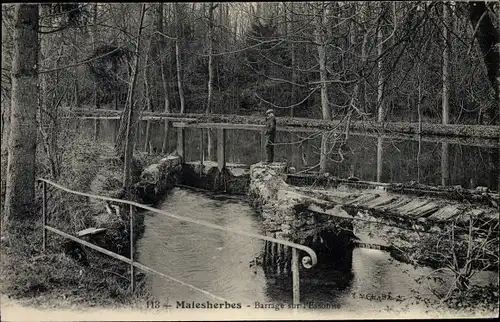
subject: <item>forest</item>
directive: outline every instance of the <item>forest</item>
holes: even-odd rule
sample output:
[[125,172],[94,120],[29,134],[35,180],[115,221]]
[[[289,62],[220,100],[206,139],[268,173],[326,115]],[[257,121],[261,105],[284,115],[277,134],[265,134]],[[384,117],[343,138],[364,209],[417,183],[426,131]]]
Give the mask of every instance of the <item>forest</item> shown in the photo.
[[[268,107],[277,109],[278,116],[296,116],[326,118],[340,118],[349,113],[358,118],[392,121],[417,121],[419,113],[425,121],[491,125],[499,111],[495,102],[498,89],[498,60],[495,46],[498,41],[498,13],[494,2],[400,2],[209,3],[182,3],[146,4],[142,13],[140,4],[103,3],[40,5],[38,38],[40,43],[39,68],[43,104],[54,109],[65,107],[124,109],[135,56],[139,54],[137,86],[139,109],[185,113],[252,114]],[[10,101],[10,71],[13,59],[13,31],[14,5],[4,5],[2,17],[3,28],[2,37],[2,107]]]
[[[62,110],[71,108],[124,110],[132,104],[135,116],[144,111],[158,111],[174,113],[199,113],[260,115],[268,108],[275,108],[277,116],[287,116],[372,122],[391,122],[395,121],[446,124],[497,124],[499,111],[498,5],[494,2],[397,2],[205,3],[126,4],[110,3],[43,4],[32,18],[38,27],[36,38],[40,54],[29,58],[37,60],[37,68],[40,109],[40,136],[51,164],[57,164],[57,133],[60,127],[56,116]],[[7,143],[13,84],[10,72],[16,60],[14,49],[14,5],[4,5],[2,10],[2,137]],[[52,174],[57,172],[56,166],[52,165]]]
[[[78,177],[88,167],[95,166],[93,159],[105,150],[92,140],[86,141],[68,125],[71,120],[62,116],[73,110],[113,110],[122,111],[113,151],[124,163],[120,185],[126,190],[133,182],[135,129],[142,112],[258,116],[264,118],[264,111],[273,108],[277,117],[337,120],[348,129],[351,122],[378,123],[396,122],[440,125],[455,124],[478,126],[500,126],[500,2],[408,1],[400,2],[342,1],[315,1],[309,2],[68,3],[2,4],[1,161],[2,231],[18,218],[32,220],[40,207],[40,194],[36,192],[35,177],[45,177],[83,189],[89,186],[90,179]],[[340,152],[348,136],[331,138],[325,131],[321,143],[321,160]],[[498,147],[489,156],[491,164],[499,161]],[[499,177],[497,166],[493,177]]]

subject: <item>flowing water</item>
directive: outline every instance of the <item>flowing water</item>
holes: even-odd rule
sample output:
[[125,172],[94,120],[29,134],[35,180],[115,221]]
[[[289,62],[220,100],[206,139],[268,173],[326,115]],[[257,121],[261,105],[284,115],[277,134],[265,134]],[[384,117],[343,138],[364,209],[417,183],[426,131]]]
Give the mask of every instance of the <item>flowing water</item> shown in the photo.
[[[266,276],[260,266],[251,266],[250,262],[265,248],[262,241],[179,221],[160,214],[147,213],[145,220],[145,232],[138,245],[139,257],[140,262],[161,272],[232,302],[239,303],[244,307],[254,308],[255,302],[264,303],[285,303],[285,307],[292,302],[291,277],[280,282]],[[351,272],[323,271],[313,278],[301,281],[301,303],[305,304],[305,309],[315,309],[329,307],[349,311],[355,311],[362,307],[364,311],[388,306],[392,309],[405,306],[410,303],[415,292],[424,297],[432,298],[427,288],[428,283],[419,284],[416,279],[430,273],[432,269],[422,268],[416,269],[409,265],[396,261],[383,251],[357,248],[353,252]],[[236,230],[241,230],[263,235],[259,217],[244,200],[226,199],[184,189],[175,188],[158,207],[165,211],[192,218],[202,220]],[[156,275],[148,274],[147,277],[152,296],[164,303],[169,303],[175,307],[177,301],[196,302],[214,301],[212,297]],[[498,278],[493,274],[486,273],[477,276],[478,283],[498,283]],[[391,295],[394,299],[379,301],[377,297],[382,298]],[[404,302],[397,302],[398,295]]]

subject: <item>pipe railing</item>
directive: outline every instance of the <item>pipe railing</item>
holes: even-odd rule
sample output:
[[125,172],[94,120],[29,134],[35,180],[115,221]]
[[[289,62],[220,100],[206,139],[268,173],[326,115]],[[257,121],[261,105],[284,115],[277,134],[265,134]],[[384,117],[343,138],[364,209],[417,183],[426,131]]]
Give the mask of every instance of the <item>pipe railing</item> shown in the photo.
[[[134,216],[133,207],[143,209],[182,221],[238,235],[245,236],[284,245],[292,248],[293,304],[300,304],[299,269],[299,258],[297,249],[304,251],[309,255],[302,258],[302,264],[305,268],[309,269],[317,264],[317,257],[315,252],[309,247],[299,244],[271,237],[228,228],[207,222],[177,215],[154,208],[137,202],[101,196],[72,190],[46,179],[39,178],[36,180],[42,183],[42,200],[43,238],[43,250],[46,250],[47,238],[46,230],[50,231],[119,260],[130,264],[131,270],[131,290],[134,291],[134,267],[142,269],[162,276],[175,281],[181,284],[189,286],[188,284],[166,275],[137,262],[134,259],[134,239],[133,234]],[[72,194],[100,200],[129,205],[130,217],[130,258],[125,257],[100,247],[47,225],[47,184],[48,184],[58,189]],[[220,300],[221,298],[195,287],[190,287],[216,298]]]

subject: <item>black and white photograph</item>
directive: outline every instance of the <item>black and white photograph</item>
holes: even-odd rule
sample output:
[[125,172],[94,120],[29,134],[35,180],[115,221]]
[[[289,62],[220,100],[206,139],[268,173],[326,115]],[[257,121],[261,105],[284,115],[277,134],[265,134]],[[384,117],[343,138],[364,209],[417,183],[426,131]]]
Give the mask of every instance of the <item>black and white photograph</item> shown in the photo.
[[299,320],[499,318],[500,175],[500,1],[402,1],[204,2],[2,2],[0,305],[0,321],[120,321]]

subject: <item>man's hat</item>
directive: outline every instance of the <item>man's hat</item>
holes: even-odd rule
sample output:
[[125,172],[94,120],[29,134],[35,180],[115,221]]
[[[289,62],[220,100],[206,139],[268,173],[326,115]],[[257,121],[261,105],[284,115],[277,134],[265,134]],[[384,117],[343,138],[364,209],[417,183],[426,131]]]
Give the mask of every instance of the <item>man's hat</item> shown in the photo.
[[274,113],[274,110],[272,109],[268,109],[265,114],[268,115],[266,114]]

